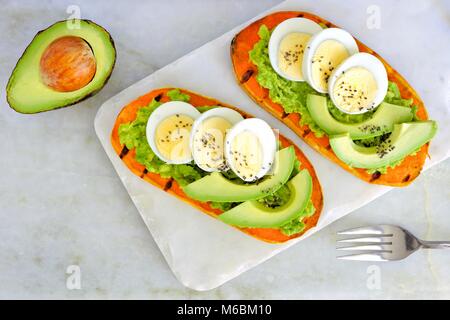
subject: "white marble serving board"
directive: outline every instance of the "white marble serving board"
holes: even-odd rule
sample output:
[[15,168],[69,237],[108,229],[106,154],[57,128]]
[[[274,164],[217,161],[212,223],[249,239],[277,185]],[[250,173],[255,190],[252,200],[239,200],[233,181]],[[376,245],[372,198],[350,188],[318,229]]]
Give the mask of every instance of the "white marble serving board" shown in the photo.
[[[96,132],[107,154],[174,274],[185,286],[197,290],[209,290],[220,285],[293,245],[361,206],[388,192],[392,188],[366,184],[324,158],[310,148],[281,123],[259,108],[241,89],[235,82],[229,55],[229,47],[232,37],[241,29],[250,23],[249,21],[154,73],[121,92],[104,103],[98,112],[95,121]],[[217,220],[213,219],[170,195],[150,185],[130,172],[115,153],[110,143],[110,133],[118,113],[127,103],[156,88],[168,86],[185,88],[220,100],[249,112],[265,120],[299,145],[313,164],[322,185],[325,199],[323,212],[317,226],[302,237],[282,245],[268,244],[254,239]],[[388,61],[397,69],[414,68],[414,65],[404,66],[402,57],[395,54],[395,49],[384,44],[384,34],[409,18],[408,12],[415,13],[405,8],[404,15],[396,17],[396,23],[383,18],[383,32],[374,32],[361,25],[361,21],[356,22],[346,18],[349,6],[344,4],[337,10],[321,5],[304,7],[294,0],[289,0],[261,15],[282,10],[299,10],[311,11],[343,27],[382,55],[392,57]],[[424,74],[409,72],[412,77],[408,79],[424,98],[431,118],[438,121],[440,129],[430,148],[430,159],[426,163],[426,169],[450,156],[449,128],[448,83],[435,83],[431,85]],[[433,13],[421,18],[428,29],[414,28],[414,38],[423,39],[441,25],[435,19],[443,19],[438,12]],[[450,65],[443,55],[436,63],[449,72]],[[394,13],[384,13],[387,18]],[[447,98],[447,105],[441,102]]]

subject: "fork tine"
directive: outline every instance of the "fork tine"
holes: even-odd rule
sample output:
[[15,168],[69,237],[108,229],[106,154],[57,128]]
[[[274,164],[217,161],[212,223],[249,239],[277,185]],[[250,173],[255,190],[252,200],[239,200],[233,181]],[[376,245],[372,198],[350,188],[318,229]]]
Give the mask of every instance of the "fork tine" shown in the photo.
[[368,244],[362,245],[356,245],[340,247],[337,247],[336,250],[345,251],[343,250],[352,251],[381,251],[386,250],[385,244],[386,245],[390,245],[393,243],[379,243],[375,244],[369,243]]
[[338,243],[367,243],[371,242],[380,243],[385,241],[388,240],[383,237],[390,237],[393,235],[381,235],[378,237],[358,237],[342,239],[335,241]]
[[337,259],[346,260],[367,261],[390,261],[384,257],[384,253],[388,253],[384,251],[378,251],[380,252],[367,253],[353,254],[341,256],[338,256]]
[[341,231],[336,234],[341,235],[359,235],[363,234],[368,235],[379,235],[383,234],[383,231],[378,227],[361,227],[357,228],[354,228]]

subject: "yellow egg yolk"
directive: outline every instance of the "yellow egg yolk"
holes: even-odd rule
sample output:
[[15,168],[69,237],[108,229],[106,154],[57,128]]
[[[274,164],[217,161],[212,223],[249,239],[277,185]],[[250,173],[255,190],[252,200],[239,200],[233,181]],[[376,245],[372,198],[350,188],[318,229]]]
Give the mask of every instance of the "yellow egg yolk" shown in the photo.
[[353,67],[341,74],[334,85],[332,94],[336,104],[344,111],[351,113],[358,112],[366,109],[369,110],[375,106],[371,104],[375,98],[377,90],[377,83],[372,73],[363,67]]
[[324,40],[318,47],[314,54],[312,62],[312,74],[313,82],[320,88],[324,91],[327,91],[329,77],[333,70],[344,60],[350,55],[344,45],[340,42],[335,40]]
[[170,160],[177,161],[188,158],[191,154],[190,145],[189,147],[190,133],[193,122],[192,118],[188,116],[180,114],[175,114],[164,119],[157,127],[155,133],[155,140],[156,146],[161,155]]
[[227,169],[226,162],[224,156],[224,143],[226,132],[233,125],[228,121],[221,117],[211,117],[204,120],[196,130],[194,133],[193,152],[195,155],[196,162],[199,166],[222,171]]
[[254,134],[248,131],[243,131],[235,136],[231,144],[231,161],[236,172],[243,180],[252,179],[256,179],[259,172],[262,168],[263,155],[261,143],[258,137]]
[[299,80],[303,80],[302,64],[304,51],[306,44],[311,37],[311,35],[306,33],[295,32],[289,34],[283,38],[279,45],[278,58],[278,66],[282,72],[291,77]]

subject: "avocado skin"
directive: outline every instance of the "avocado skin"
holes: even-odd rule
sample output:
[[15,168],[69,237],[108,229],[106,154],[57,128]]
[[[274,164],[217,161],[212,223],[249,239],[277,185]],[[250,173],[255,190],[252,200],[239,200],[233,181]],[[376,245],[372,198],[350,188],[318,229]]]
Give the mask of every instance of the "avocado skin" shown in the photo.
[[51,111],[71,106],[79,103],[93,96],[99,92],[106,85],[110,78],[114,69],[117,57],[117,52],[114,41],[109,32],[104,28],[91,20],[85,19],[78,19],[89,24],[93,24],[100,28],[108,35],[108,39],[110,43],[114,50],[114,57],[111,68],[108,75],[105,79],[101,87],[97,90],[93,91],[77,100],[68,104],[57,106],[49,110],[45,110],[33,112],[23,112],[18,110],[14,108],[9,98],[9,90],[10,84],[14,76],[14,72],[16,69],[20,61],[28,52],[29,47],[33,43],[37,36],[44,32],[48,29],[59,23],[69,21],[67,20],[61,20],[54,23],[48,27],[44,29],[37,32],[24,51],[21,56],[17,61],[14,67],[11,75],[8,81],[6,88],[6,99],[8,104],[10,108],[19,113],[24,114],[33,114]]

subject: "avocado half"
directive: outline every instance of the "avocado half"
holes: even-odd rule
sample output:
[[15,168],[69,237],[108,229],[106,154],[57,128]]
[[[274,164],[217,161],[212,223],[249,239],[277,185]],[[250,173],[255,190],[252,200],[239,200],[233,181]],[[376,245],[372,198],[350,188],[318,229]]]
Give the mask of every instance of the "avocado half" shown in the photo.
[[[38,32],[26,49],[17,63],[10,77],[6,88],[7,100],[11,108],[18,112],[29,114],[47,111],[69,106],[77,103],[92,96],[102,89],[109,79],[114,67],[116,59],[116,51],[114,42],[110,35],[104,28],[89,20],[64,20],[55,23],[46,29]],[[90,81],[79,89],[64,92],[55,90],[44,82],[41,72],[41,58],[48,48],[54,41],[64,37],[78,37],[85,41],[89,46],[95,58],[95,73]]]

